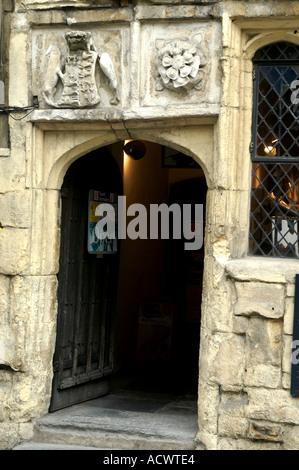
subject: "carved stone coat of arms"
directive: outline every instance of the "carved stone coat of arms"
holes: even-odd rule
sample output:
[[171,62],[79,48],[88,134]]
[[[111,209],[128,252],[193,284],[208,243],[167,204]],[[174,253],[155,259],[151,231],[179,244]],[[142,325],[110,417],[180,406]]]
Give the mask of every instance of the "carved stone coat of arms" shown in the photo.
[[[65,37],[68,47],[68,52],[62,60],[60,49],[54,44],[50,46],[47,53],[48,59],[48,65],[43,90],[43,97],[47,104],[54,107],[61,108],[78,108],[91,107],[97,105],[100,101],[100,97],[98,87],[95,76],[97,66],[99,66],[110,82],[112,97],[109,103],[116,104],[119,102],[119,95],[117,79],[113,63],[107,52],[99,53],[95,48],[93,44],[90,32],[78,31],[74,31],[65,33]],[[59,84],[62,85],[62,93],[58,97],[57,88]]]

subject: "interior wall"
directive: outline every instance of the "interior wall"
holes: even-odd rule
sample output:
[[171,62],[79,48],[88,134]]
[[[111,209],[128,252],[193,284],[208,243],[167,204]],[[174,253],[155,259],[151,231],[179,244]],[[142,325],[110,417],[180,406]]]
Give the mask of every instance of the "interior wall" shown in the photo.
[[[163,271],[163,242],[159,240],[148,240],[140,239],[132,240],[127,238],[121,241],[120,271],[119,276],[118,307],[118,316],[116,326],[116,360],[124,364],[133,359],[136,349],[138,306],[141,299],[161,298],[162,275]],[[127,208],[134,203],[139,203],[147,207],[152,203],[167,202],[167,170],[161,172],[161,145],[146,142],[146,153],[143,159],[136,161],[125,155],[124,157],[123,180],[124,195],[126,196]]]
[[[136,360],[139,306],[141,301],[159,301],[166,300],[165,293],[165,268],[166,244],[165,240],[140,239],[132,240],[128,238],[121,241],[121,250],[118,295],[118,312],[117,316],[115,345],[116,349],[116,367],[126,367]],[[168,203],[170,186],[177,181],[196,177],[203,174],[202,169],[190,169],[168,168],[162,167],[162,145],[150,142],[144,142],[146,146],[146,156],[140,160],[134,160],[124,154],[123,171],[123,187],[126,198],[127,208],[132,204],[137,203],[143,204],[149,210],[150,204]],[[127,217],[127,225],[132,218]],[[149,222],[148,224],[148,237],[149,235]]]

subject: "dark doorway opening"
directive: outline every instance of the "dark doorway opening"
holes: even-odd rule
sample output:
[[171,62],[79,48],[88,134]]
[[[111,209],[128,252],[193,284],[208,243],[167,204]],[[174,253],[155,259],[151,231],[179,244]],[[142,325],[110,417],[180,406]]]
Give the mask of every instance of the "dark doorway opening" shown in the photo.
[[[165,147],[145,141],[146,152],[143,159],[134,160],[122,154],[123,143],[119,142],[106,148],[99,149],[81,158],[71,165],[65,177],[62,192],[61,251],[60,258],[57,339],[54,361],[54,374],[52,398],[50,412],[103,395],[111,394],[107,406],[137,406],[134,393],[144,397],[141,406],[150,406],[149,394],[166,394],[172,403],[177,397],[191,393],[196,401],[197,391],[204,247],[196,251],[184,251],[184,240],[130,239],[121,240],[117,254],[105,255],[100,258],[87,252],[88,190],[93,189],[125,195],[128,206],[138,203],[148,208],[150,204],[203,204],[205,215],[206,189],[205,178],[201,167],[183,161],[180,153],[179,165],[165,165]],[[121,405],[114,397],[131,396],[131,404]]]

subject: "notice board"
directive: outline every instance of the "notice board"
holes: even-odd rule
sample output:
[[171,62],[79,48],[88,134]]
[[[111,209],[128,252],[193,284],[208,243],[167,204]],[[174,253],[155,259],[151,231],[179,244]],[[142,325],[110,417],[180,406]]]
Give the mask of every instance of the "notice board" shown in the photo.
[[[113,193],[103,192],[99,190],[89,190],[88,213],[88,253],[97,255],[117,253],[117,194]],[[97,215],[97,210],[101,204],[108,204],[113,210],[113,219],[110,224],[104,224],[102,227],[98,222],[105,217]],[[112,226],[113,230],[110,234],[107,229]],[[108,218],[106,214],[105,219]]]

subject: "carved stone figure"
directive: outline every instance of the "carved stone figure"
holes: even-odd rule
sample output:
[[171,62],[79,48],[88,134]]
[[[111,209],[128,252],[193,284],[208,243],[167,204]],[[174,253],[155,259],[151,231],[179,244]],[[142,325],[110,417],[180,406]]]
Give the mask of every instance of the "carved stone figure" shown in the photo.
[[156,40],[156,46],[158,53],[157,61],[158,79],[156,90],[162,90],[166,88],[174,90],[197,88],[199,91],[202,87],[203,72],[202,68],[205,64],[202,58],[202,54],[199,48],[199,43],[201,40],[201,34],[195,36],[190,40],[186,39],[164,40]]
[[[95,77],[97,63],[103,72],[107,77],[112,88],[113,96],[109,103],[116,105],[119,101],[119,96],[117,80],[113,64],[109,54],[105,52],[101,53],[97,52],[93,44],[90,32],[75,31],[65,33],[65,37],[68,47],[68,52],[62,63],[60,51],[56,45],[51,45],[47,52],[48,60],[48,64],[43,91],[43,96],[47,104],[55,107],[72,108],[91,107],[101,102]],[[61,96],[57,99],[56,97],[57,87],[61,80],[63,88]]]

